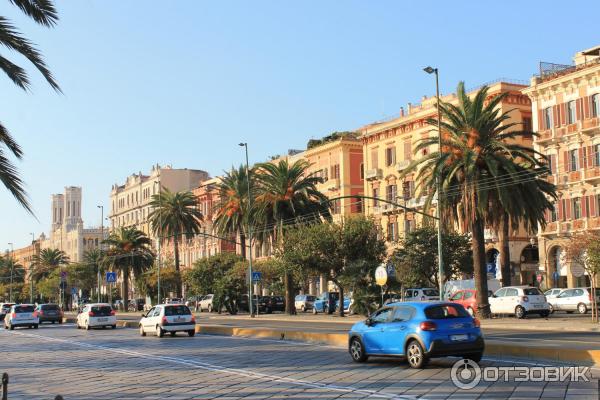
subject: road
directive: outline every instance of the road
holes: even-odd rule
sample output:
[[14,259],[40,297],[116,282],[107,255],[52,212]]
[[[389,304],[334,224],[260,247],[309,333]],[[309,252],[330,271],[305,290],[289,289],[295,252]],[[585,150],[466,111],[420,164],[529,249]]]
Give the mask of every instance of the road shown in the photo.
[[[288,329],[315,332],[346,333],[349,329],[358,319],[347,320],[341,321],[332,317],[305,315],[294,317],[294,320],[275,320],[271,318],[281,318],[281,314],[267,315],[252,319],[243,316],[229,317],[231,316],[205,313],[198,313],[197,318],[197,323],[202,324],[260,328]],[[486,339],[497,341],[501,343],[517,343],[523,345],[574,348],[596,350],[600,350],[600,332],[586,332],[572,333],[561,331],[527,331],[512,329],[483,328]],[[581,320],[589,321],[589,315],[580,317],[570,317],[564,321],[565,325],[574,324]],[[127,320],[139,320],[140,316],[139,314],[120,314],[117,318]],[[534,322],[539,321],[539,318],[532,317],[529,321]],[[511,322],[522,322],[508,320],[506,325],[510,326]]]
[[[200,335],[192,338],[183,335],[173,338],[139,337],[136,329],[98,330],[86,331],[78,330],[71,324],[50,326],[44,325],[38,330],[0,330],[0,370],[10,374],[9,399],[49,399],[60,393],[66,399],[267,399],[361,399],[365,398],[402,399],[466,399],[470,398],[491,399],[599,399],[597,374],[588,382],[559,383],[499,381],[494,383],[481,383],[472,390],[458,390],[450,380],[450,367],[456,360],[434,360],[425,370],[412,370],[402,361],[391,359],[372,359],[366,364],[353,364],[345,350],[322,346],[267,340]],[[482,366],[511,365],[483,359]]]

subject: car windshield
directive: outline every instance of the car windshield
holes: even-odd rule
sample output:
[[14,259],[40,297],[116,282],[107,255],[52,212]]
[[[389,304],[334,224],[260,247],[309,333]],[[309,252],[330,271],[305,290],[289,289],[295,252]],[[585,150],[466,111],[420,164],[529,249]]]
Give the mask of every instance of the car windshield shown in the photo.
[[112,310],[110,306],[106,305],[101,305],[103,306],[93,306],[91,307],[91,311],[96,314],[103,315],[108,315],[110,314]]
[[523,291],[525,295],[540,295],[543,293],[537,288],[524,288]]
[[15,306],[14,309],[15,313],[30,313],[34,311],[34,306],[32,305],[17,305],[19,306]]
[[7,310],[11,308],[10,307],[14,304],[9,304],[9,303],[7,304],[3,304],[2,307],[3,310]]
[[49,311],[54,311],[59,310],[59,309],[58,305],[52,304],[48,304],[46,305],[42,305],[41,309]]
[[466,310],[462,307],[455,305],[438,305],[434,306],[431,306],[425,309],[425,314],[428,319],[444,319],[461,318],[465,318],[470,316]]
[[438,290],[432,289],[424,289],[423,291],[424,295],[429,296],[439,296],[439,294]]
[[177,306],[173,306],[165,307],[165,314],[166,316],[185,315],[190,315],[191,313],[188,307],[184,305],[181,305]]
[[306,299],[306,301],[313,301],[315,300],[315,296],[307,296]]

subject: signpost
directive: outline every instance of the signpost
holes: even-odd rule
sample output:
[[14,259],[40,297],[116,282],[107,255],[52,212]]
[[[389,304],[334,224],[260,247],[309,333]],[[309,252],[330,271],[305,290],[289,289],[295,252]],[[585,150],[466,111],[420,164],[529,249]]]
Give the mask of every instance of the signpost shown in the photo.
[[387,282],[388,278],[388,274],[387,269],[385,265],[380,265],[375,271],[375,278],[376,282],[381,288],[381,304],[383,307],[384,301],[384,287]]
[[106,272],[106,282],[109,283],[116,283],[117,277],[117,276],[116,272]]
[[256,283],[261,281],[262,279],[262,273],[258,271],[253,271],[252,274],[252,281]]

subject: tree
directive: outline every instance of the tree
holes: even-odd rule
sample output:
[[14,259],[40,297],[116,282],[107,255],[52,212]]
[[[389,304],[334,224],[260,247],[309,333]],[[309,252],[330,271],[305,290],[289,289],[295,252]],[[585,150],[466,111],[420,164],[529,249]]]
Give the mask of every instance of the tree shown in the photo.
[[[7,153],[11,154],[20,161],[23,155],[22,149],[10,134],[8,130],[0,123],[0,180],[13,196],[28,212],[33,213],[27,197],[23,182],[19,175],[17,169],[9,159]],[[24,57],[34,65],[53,89],[60,92],[60,88],[45,63],[38,49],[16,29],[9,19],[0,15],[0,43],[6,49],[14,51]],[[53,27],[59,19],[52,0],[11,0],[9,1],[38,24],[47,27]],[[15,64],[0,54],[0,68],[16,86],[26,91],[31,87],[29,77],[25,69]]]
[[[390,260],[396,269],[396,280],[405,287],[439,287],[439,279],[437,254],[437,230],[430,226],[424,226],[406,234],[405,238],[391,256]],[[453,232],[443,232],[442,237],[443,260],[445,269],[444,282],[462,277],[473,273],[473,262],[470,242],[468,236]]]
[[[174,247],[175,269],[179,276],[180,268],[179,244],[182,237],[189,239],[200,233],[201,222],[204,217],[197,207],[198,204],[197,199],[191,191],[172,192],[165,188],[157,194],[153,195],[150,204],[152,211],[148,217],[151,223],[153,232],[158,235],[161,242],[165,239],[172,239]],[[180,279],[177,285],[177,296],[181,297],[183,292]]]
[[[343,304],[344,291],[347,287],[356,290],[367,281],[371,281],[375,270],[383,261],[385,257],[385,244],[378,236],[377,229],[373,221],[364,217],[350,217],[339,223],[330,223],[301,226],[288,230],[278,251],[278,255],[283,261],[296,266],[302,270],[312,270],[317,273],[325,275],[338,286],[340,295],[340,304]],[[344,310],[341,306],[338,311],[340,316],[344,316]]]
[[98,292],[98,297],[103,274],[106,270],[105,265],[105,255],[102,250],[97,248],[93,248],[85,251],[83,255],[83,261],[81,264],[85,265],[90,271],[94,273],[94,277],[96,281],[96,289]]
[[[274,244],[283,241],[285,225],[313,224],[331,220],[328,198],[317,189],[316,185],[323,182],[322,178],[308,174],[309,163],[304,160],[300,160],[290,165],[286,160],[280,160],[277,164],[265,163],[258,166],[260,172],[257,176],[258,182],[256,201],[256,219],[260,222],[261,230],[264,234],[261,240],[272,240]],[[286,290],[286,313],[291,314],[295,313],[294,301],[293,278],[292,271],[284,273],[284,282]]]
[[[251,211],[248,202],[248,177],[244,165],[237,168],[233,168],[225,174],[217,185],[219,196],[219,200],[215,208],[215,216],[214,225],[219,235],[227,237],[235,237],[239,236],[240,240],[241,254],[242,258],[246,259],[246,249],[247,225],[249,221],[252,223]],[[254,197],[256,182],[254,170],[250,170],[250,180],[251,196]]]
[[[531,149],[513,141],[526,135],[521,131],[515,130],[518,124],[507,122],[510,118],[510,111],[502,112],[499,106],[508,93],[503,93],[492,98],[488,97],[488,87],[482,87],[472,99],[465,93],[464,82],[460,82],[457,91],[458,105],[442,102],[440,108],[442,117],[441,126],[441,148],[413,161],[401,176],[417,171],[416,181],[421,195],[425,196],[425,209],[430,209],[437,190],[436,180],[440,179],[442,191],[438,196],[442,203],[443,220],[453,220],[471,231],[475,287],[478,293],[478,313],[481,318],[490,318],[487,285],[487,277],[484,242],[484,224],[489,218],[490,203],[495,197],[497,188],[504,183],[500,180],[508,174],[514,181],[526,182],[518,177],[519,165],[527,164],[535,169],[544,169],[543,156]],[[422,140],[415,148],[415,154],[438,145],[438,135],[433,135]],[[430,119],[427,123],[437,126],[437,119]]]
[[572,267],[577,266],[583,269],[589,275],[591,290],[591,313],[593,322],[598,322],[598,313],[596,301],[597,283],[597,278],[600,271],[600,233],[592,231],[591,232],[579,233],[574,235],[566,248],[566,256]]
[[143,232],[132,227],[122,227],[112,232],[103,243],[107,244],[109,247],[104,258],[106,264],[120,271],[122,276],[122,296],[124,305],[127,309],[129,297],[129,280],[132,274],[136,280],[149,268],[154,264],[154,254],[151,249],[152,241]]
[[25,277],[25,271],[22,265],[16,262],[16,260],[9,255],[5,257],[0,256],[0,295],[4,296],[6,294],[12,294],[12,301],[21,300],[20,294],[22,289]]
[[64,251],[57,249],[47,248],[41,250],[38,254],[34,255],[32,261],[32,277],[33,281],[37,282],[48,277],[61,266],[69,263],[69,258]]
[[[181,275],[182,274],[175,269],[173,258],[167,260],[163,260],[160,269],[160,278],[161,290],[167,293],[170,292],[176,292],[179,285],[182,279]],[[140,292],[146,295],[151,295],[157,293],[159,272],[157,263],[155,263],[152,268],[144,272],[140,279],[137,280],[137,287]]]

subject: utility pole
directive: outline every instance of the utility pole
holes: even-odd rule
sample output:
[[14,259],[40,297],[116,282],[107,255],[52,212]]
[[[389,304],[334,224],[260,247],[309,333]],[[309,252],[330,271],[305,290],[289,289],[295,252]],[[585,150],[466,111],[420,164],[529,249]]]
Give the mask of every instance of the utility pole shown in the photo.
[[245,148],[246,166],[247,183],[248,197],[248,207],[246,211],[246,216],[248,239],[249,259],[249,304],[248,302],[249,308],[250,316],[255,317],[252,294],[253,292],[253,286],[252,273],[253,269],[252,262],[252,254],[253,250],[252,243],[252,231],[250,218],[251,202],[251,196],[250,175],[248,153],[248,146],[246,142],[243,142],[238,145]]

